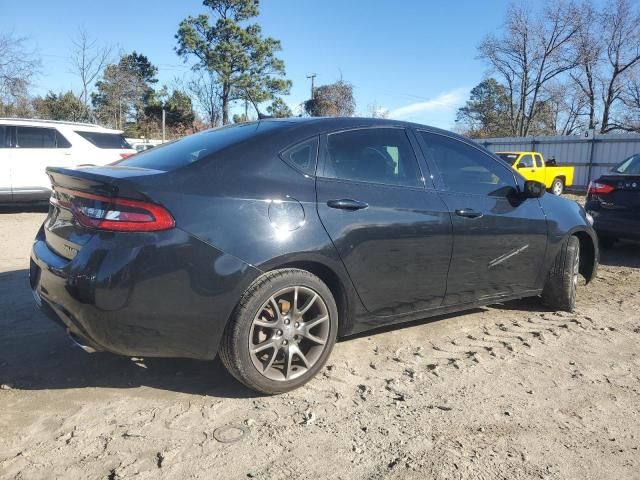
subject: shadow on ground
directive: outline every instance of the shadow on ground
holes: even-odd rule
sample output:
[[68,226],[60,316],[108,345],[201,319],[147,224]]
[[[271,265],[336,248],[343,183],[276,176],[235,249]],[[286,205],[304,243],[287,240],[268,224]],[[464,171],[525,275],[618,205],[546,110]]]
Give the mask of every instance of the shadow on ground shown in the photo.
[[82,388],[88,387],[131,388],[143,386],[191,394],[239,398],[251,397],[256,394],[242,386],[226,372],[220,361],[200,361],[185,359],[164,359],[146,358],[141,362],[134,362],[130,358],[104,353],[89,354],[73,344],[64,331],[36,308],[30,289],[27,269],[0,273],[0,378],[0,383],[7,384],[16,389],[33,390]]
[[640,268],[640,242],[624,241],[618,241],[610,248],[604,249],[600,248],[600,263],[604,265],[611,266],[623,267]]
[[[0,383],[8,384],[17,389],[34,390],[84,388],[88,387],[131,388],[146,386],[176,392],[223,397],[244,398],[255,396],[253,392],[243,387],[227,373],[220,361],[202,361],[183,359],[162,359],[146,358],[141,362],[135,362],[129,358],[103,353],[88,354],[75,346],[62,330],[36,308],[30,290],[27,269],[0,273],[0,365]],[[640,268],[640,245],[636,243],[621,243],[616,247],[602,252],[602,264]],[[401,328],[442,321],[454,317],[483,310],[474,309],[464,312],[451,314],[395,325],[382,327],[343,339],[345,341],[381,334]],[[498,304],[491,307],[506,310],[534,312],[548,312],[537,297]]]
[[32,213],[47,213],[49,209],[48,202],[43,203],[20,205],[0,205],[0,214]]

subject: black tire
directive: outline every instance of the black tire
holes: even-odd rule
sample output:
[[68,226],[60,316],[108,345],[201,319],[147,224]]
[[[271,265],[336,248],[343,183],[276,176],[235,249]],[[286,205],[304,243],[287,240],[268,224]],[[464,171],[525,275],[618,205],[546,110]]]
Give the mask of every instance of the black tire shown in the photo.
[[603,235],[598,235],[598,243],[600,248],[607,249],[612,248],[617,240],[617,238],[609,236]]
[[572,312],[575,307],[577,280],[579,273],[579,263],[580,247],[578,238],[574,236],[570,236],[564,243],[553,264],[549,272],[542,294],[542,298],[545,305],[552,309]]
[[[335,344],[338,328],[338,313],[336,304],[331,292],[324,282],[308,271],[297,269],[282,269],[265,273],[253,282],[242,296],[225,329],[218,354],[227,370],[238,380],[251,389],[266,394],[279,394],[298,388],[313,378],[324,365]],[[262,374],[254,364],[250,350],[252,323],[264,306],[278,291],[297,286],[314,291],[324,303],[329,317],[328,335],[322,351],[316,361],[301,375],[290,380],[274,380]]]
[[555,178],[552,183],[550,190],[553,194],[559,196],[563,194],[564,190],[564,182],[562,178]]

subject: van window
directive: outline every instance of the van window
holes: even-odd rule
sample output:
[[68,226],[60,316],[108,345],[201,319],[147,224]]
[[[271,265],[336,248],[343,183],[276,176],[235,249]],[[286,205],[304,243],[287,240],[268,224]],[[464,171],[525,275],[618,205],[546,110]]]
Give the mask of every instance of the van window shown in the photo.
[[74,132],[76,133],[100,149],[130,149],[132,148],[128,143],[122,134],[112,133],[108,133],[85,131],[76,131]]
[[56,131],[52,128],[30,127],[16,126],[16,147],[21,148],[56,148]]
[[8,148],[10,145],[10,141],[9,127],[4,125],[0,125],[0,148]]

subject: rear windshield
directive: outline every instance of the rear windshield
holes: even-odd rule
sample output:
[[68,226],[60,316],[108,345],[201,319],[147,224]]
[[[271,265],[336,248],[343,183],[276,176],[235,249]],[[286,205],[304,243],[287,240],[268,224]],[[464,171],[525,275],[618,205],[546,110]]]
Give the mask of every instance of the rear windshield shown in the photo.
[[122,134],[93,132],[85,131],[74,131],[79,135],[97,147],[103,149],[130,149],[132,148],[127,142]]
[[133,156],[114,163],[123,166],[146,168],[167,171],[174,170],[203,159],[225,148],[248,139],[257,134],[269,131],[278,127],[278,122],[255,122],[250,123],[231,125],[198,133],[139,153]]
[[496,155],[507,164],[512,165],[515,163],[519,155],[520,154],[508,153],[497,153]]
[[621,164],[613,169],[616,173],[631,175],[640,175],[640,154],[636,154],[622,162]]

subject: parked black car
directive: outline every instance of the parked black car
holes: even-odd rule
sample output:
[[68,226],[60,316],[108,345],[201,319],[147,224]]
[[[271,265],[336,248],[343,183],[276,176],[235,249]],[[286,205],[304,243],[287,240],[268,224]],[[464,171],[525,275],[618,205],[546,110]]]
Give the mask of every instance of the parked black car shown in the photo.
[[421,125],[375,119],[337,118],[267,120],[210,130],[149,150],[107,167],[48,168],[54,192],[49,213],[33,244],[30,278],[36,302],[86,348],[133,356],[158,356],[212,359],[218,354],[231,373],[247,386],[265,393],[283,392],[302,385],[321,369],[338,337],[381,326],[538,294],[554,309],[573,310],[578,273],[591,280],[598,264],[597,239],[584,210],[577,203],[545,193],[543,184],[526,181],[487,150],[457,135]]
[[640,154],[635,154],[626,159],[611,170],[611,173],[602,176],[589,185],[585,208],[592,216],[594,220],[594,228],[599,236],[600,244],[604,247],[610,247],[617,239],[627,239],[640,240]]

